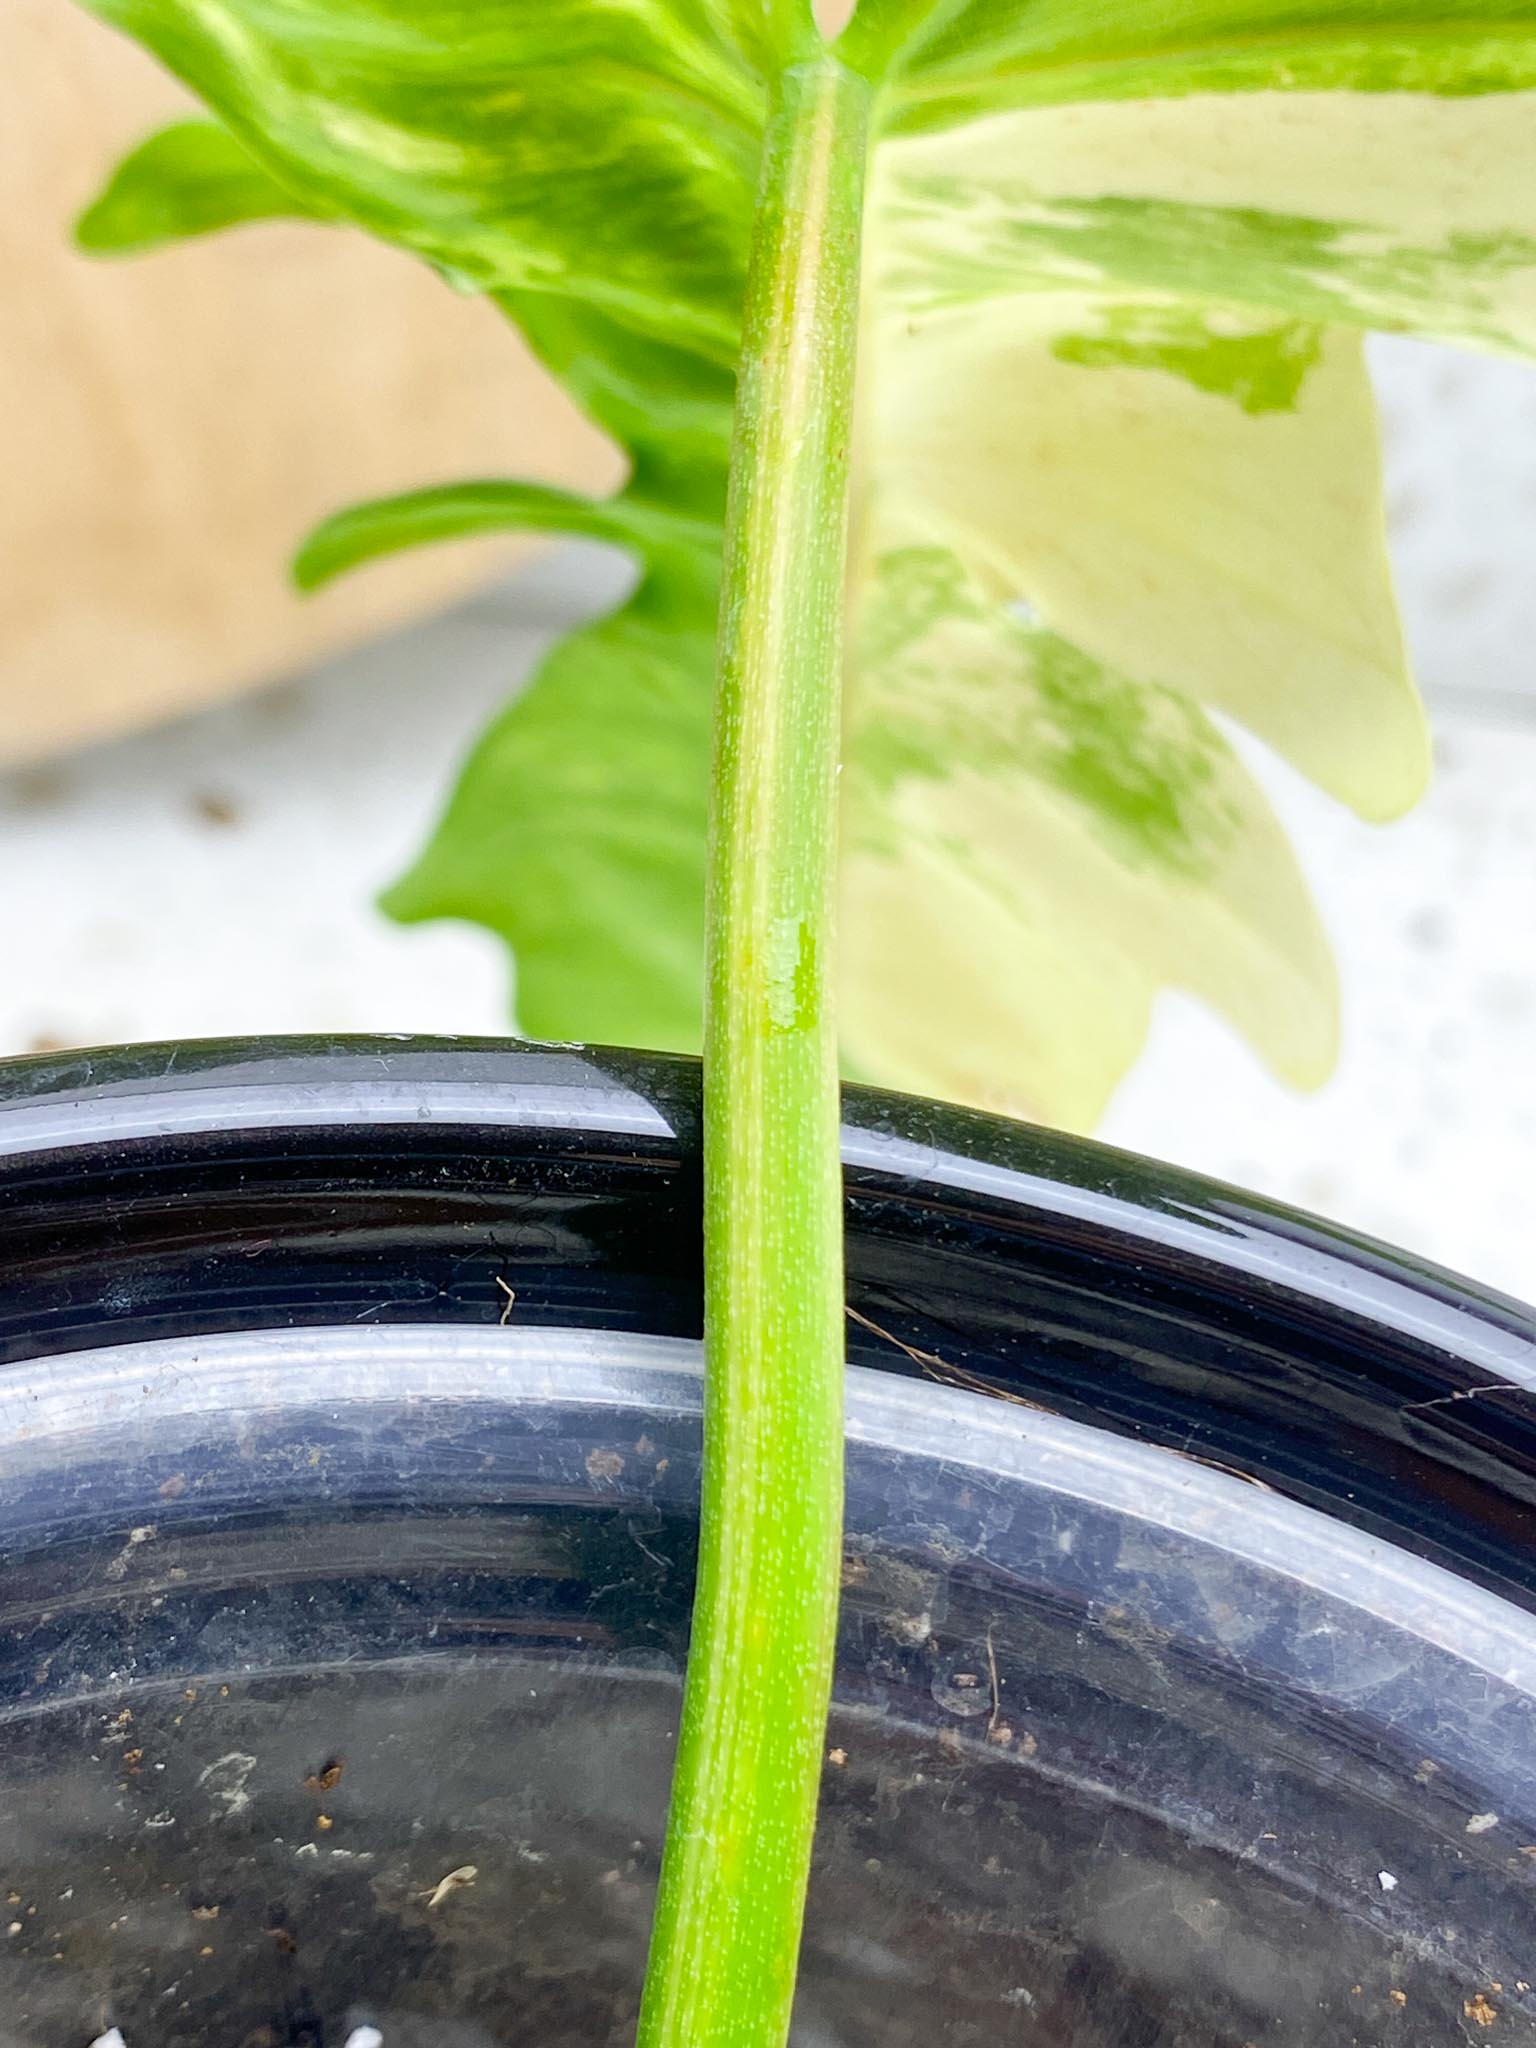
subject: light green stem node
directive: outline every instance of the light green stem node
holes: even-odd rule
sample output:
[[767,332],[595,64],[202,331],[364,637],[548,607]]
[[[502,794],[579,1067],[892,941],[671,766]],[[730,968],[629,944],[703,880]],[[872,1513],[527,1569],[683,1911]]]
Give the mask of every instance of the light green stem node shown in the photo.
[[705,1090],[706,1419],[699,1573],[671,1809],[639,2035],[640,2048],[782,2048],[789,2024],[825,1736],[841,1568],[844,1316],[838,1069],[832,990],[842,618],[861,223],[872,89],[819,44],[778,80],[767,132],[746,297],[726,540],[710,829]]

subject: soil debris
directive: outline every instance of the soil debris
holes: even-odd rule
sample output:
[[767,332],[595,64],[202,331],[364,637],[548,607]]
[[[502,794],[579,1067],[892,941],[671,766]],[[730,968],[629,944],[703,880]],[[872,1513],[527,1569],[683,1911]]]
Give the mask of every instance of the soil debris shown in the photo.
[[477,1865],[467,1864],[449,1871],[429,1893],[425,1894],[428,1911],[434,1910],[456,1891],[474,1885],[478,1877]]
[[989,1622],[985,1640],[988,1674],[990,1686],[991,1709],[988,1722],[987,1735],[989,1740],[997,1740],[1001,1719],[1001,1688],[992,1627]]
[[1480,1991],[1463,2004],[1463,2013],[1476,2025],[1483,2028],[1491,2028],[1498,2020],[1498,2010],[1490,2002],[1486,1995]]
[[213,1761],[199,1773],[197,1784],[207,1790],[209,1796],[222,1804],[227,1817],[232,1818],[248,1810],[252,1802],[247,1783],[257,1764],[256,1756],[243,1752],[231,1751]]
[[334,1790],[341,1780],[346,1768],[346,1759],[341,1755],[327,1760],[318,1771],[307,1775],[303,1782],[305,1789],[317,1794],[328,1793]]
[[849,1320],[893,1346],[911,1360],[929,1378],[940,1384],[978,1393],[1036,1413],[1053,1414],[1058,1412],[1043,1403],[1023,1396],[989,1378],[963,1367],[951,1364],[932,1353],[912,1345],[852,1307],[847,1305],[845,1312]]
[[110,1581],[119,1581],[125,1577],[134,1553],[137,1549],[155,1538],[157,1531],[155,1525],[142,1525],[131,1529],[122,1548],[115,1558],[106,1566],[105,1577]]

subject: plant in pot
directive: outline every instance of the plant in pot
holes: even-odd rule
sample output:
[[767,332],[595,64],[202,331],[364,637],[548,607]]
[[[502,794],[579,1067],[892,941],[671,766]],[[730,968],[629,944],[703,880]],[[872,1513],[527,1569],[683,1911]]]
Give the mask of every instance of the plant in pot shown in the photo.
[[[499,478],[435,487],[338,513],[299,550],[301,585],[411,544],[512,527],[610,540],[640,564],[632,596],[563,643],[477,749],[431,845],[389,899],[395,915],[478,918],[513,946],[519,1022],[535,1036],[704,1050],[705,1441],[698,1582],[673,1792],[639,2035],[652,2048],[785,2040],[821,1777],[842,1568],[845,1307],[838,1073],[1064,1123],[1088,1124],[1139,1044],[1157,988],[1177,982],[1222,1008],[1288,1079],[1317,1080],[1332,1059],[1335,1000],[1327,949],[1283,835],[1212,714],[1234,719],[1367,817],[1388,817],[1418,796],[1428,753],[1389,592],[1363,331],[1381,327],[1518,352],[1536,338],[1536,10],[1397,0],[1124,0],[1108,11],[1049,0],[864,0],[836,32],[797,0],[92,0],[203,97],[218,121],[179,123],[133,153],[80,224],[86,247],[122,252],[269,216],[361,226],[432,262],[456,288],[489,296],[631,462],[626,486],[601,502]],[[948,1691],[1012,1741],[992,1628]],[[1026,1984],[999,2025],[1096,2040],[1093,2006],[1052,2018]],[[921,1648],[933,1614],[916,1596],[891,1606]],[[1504,2010],[1480,1987],[1460,2001],[1468,2025]],[[902,1358],[942,1377],[945,1361],[903,1338]]]

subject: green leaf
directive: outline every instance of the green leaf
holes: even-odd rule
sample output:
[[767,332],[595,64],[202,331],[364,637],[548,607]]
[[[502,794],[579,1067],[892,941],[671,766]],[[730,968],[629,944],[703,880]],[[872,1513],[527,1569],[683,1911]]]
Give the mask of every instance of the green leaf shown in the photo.
[[752,70],[765,77],[776,73],[817,42],[812,0],[712,0],[708,10],[723,38],[733,45]]
[[442,0],[97,0],[92,10],[136,36],[192,87],[283,185],[301,198],[428,258],[466,290],[559,291],[674,345],[679,338],[728,364],[732,359],[763,107],[763,85],[722,31],[721,11],[701,0],[636,0],[622,8],[602,0],[500,0],[478,7]]
[[[1332,1040],[1332,972],[1280,831],[1206,714],[1232,717],[1369,818],[1399,812],[1423,787],[1428,747],[1390,596],[1374,418],[1358,334],[1385,327],[1522,353],[1536,348],[1536,0],[1488,10],[1456,0],[863,0],[839,48],[884,88],[869,218],[853,514],[843,1006],[850,1057],[869,1077],[1087,1121],[1134,1052],[1157,987],[1185,985],[1225,1012],[1288,1078],[1317,1078]],[[326,211],[429,258],[462,289],[486,289],[632,465],[625,492],[599,506],[512,482],[451,487],[340,515],[305,550],[307,578],[418,540],[509,523],[599,534],[639,555],[645,576],[632,605],[568,642],[484,742],[421,863],[390,900],[397,914],[475,916],[514,944],[523,1028],[686,1045],[696,1031],[712,576],[723,510],[736,332],[767,75],[802,47],[804,9],[749,0],[125,0],[95,0],[197,89],[298,207]],[[155,206],[193,231],[211,206],[167,177]],[[920,623],[907,600],[936,586],[950,596]]]
[[[729,443],[734,379],[728,367],[677,345],[644,335],[592,307],[548,291],[500,292],[492,297],[586,412],[632,455],[636,491],[699,507],[703,516],[719,521]],[[337,220],[336,215],[291,193],[233,134],[213,122],[177,122],[139,145],[121,162],[76,227],[81,246],[94,254],[137,253],[257,219]]]
[[514,531],[585,536],[653,556],[669,549],[711,550],[717,537],[707,525],[625,494],[599,501],[547,486],[493,479],[449,484],[360,503],[326,519],[304,540],[293,561],[294,580],[301,589],[313,590],[355,566],[421,544]]
[[588,415],[628,453],[632,464],[631,491],[708,518],[718,528],[723,519],[734,394],[734,369],[677,345],[658,341],[593,308],[550,292],[497,295],[497,304],[517,324],[534,352]]
[[695,1051],[700,1041],[707,754],[714,650],[714,583],[706,574],[696,586],[645,582],[619,613],[570,637],[548,658],[529,689],[493,724],[472,755],[441,824],[417,864],[384,898],[386,910],[405,922],[446,916],[483,923],[508,941],[517,962],[515,1008],[521,1030],[540,1037],[581,1036],[603,1042]]
[[1483,95],[1536,86],[1536,6],[1525,0],[1359,0],[1115,0],[1111,6],[1076,0],[943,0],[924,11],[905,0],[860,0],[863,33],[881,44],[900,74],[889,119],[899,127],[950,128],[1000,108],[1118,99],[1156,101],[1198,92],[1280,93],[1345,91]]
[[74,238],[83,250],[96,255],[137,254],[195,236],[243,223],[276,218],[325,218],[324,212],[297,199],[273,179],[225,128],[208,121],[186,119],[147,137],[121,161],[97,199],[77,218]]

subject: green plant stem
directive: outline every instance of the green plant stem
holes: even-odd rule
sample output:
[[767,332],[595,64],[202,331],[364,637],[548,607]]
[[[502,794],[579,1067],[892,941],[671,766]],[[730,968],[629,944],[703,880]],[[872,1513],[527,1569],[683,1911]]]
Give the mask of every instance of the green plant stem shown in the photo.
[[672,1801],[639,2034],[640,2048],[780,2048],[787,2037],[825,1737],[841,1567],[844,1317],[839,1099],[832,992],[841,658],[849,451],[870,88],[819,44],[779,80],[768,127],[747,289],[726,541],[710,834],[705,1085],[706,1400],[701,1555]]

